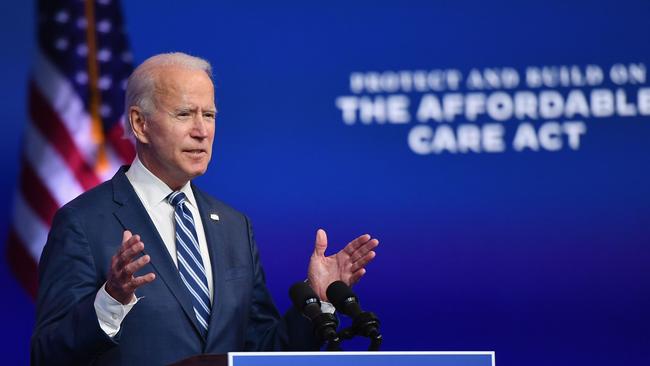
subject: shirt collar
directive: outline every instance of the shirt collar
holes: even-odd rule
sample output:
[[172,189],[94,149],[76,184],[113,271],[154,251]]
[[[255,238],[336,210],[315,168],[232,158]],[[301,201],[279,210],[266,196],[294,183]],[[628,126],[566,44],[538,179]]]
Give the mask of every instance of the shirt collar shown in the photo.
[[[139,194],[141,199],[145,201],[150,207],[156,207],[162,203],[167,203],[166,198],[173,192],[171,188],[146,168],[137,155],[136,156],[129,169],[126,173],[126,176]],[[190,182],[189,181],[179,190],[186,194],[186,202],[196,208],[197,206],[195,198],[192,191]]]

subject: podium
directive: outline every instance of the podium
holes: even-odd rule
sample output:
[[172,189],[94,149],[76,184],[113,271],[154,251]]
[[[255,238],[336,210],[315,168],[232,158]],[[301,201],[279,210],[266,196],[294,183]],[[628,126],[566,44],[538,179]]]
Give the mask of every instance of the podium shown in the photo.
[[428,352],[408,351],[401,352],[397,351],[384,351],[382,352],[232,352],[225,355],[201,355],[192,357],[173,364],[171,366],[314,366],[391,366],[396,365],[409,366],[495,366],[495,353],[491,351],[456,351],[438,352],[432,351]]

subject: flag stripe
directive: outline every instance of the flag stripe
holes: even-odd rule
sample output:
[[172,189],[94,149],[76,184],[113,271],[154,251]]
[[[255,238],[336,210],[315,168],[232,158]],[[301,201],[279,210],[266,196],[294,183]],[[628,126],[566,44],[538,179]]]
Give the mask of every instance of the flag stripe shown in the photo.
[[36,66],[33,75],[33,81],[37,89],[50,106],[52,110],[56,113],[76,146],[87,162],[92,162],[96,153],[97,145],[93,140],[90,120],[90,116],[84,108],[84,102],[81,97],[77,95],[71,82],[62,75],[55,65],[49,62],[42,52],[37,51],[36,56]]
[[124,138],[125,132],[124,128],[120,122],[114,124],[112,128],[107,132],[107,138],[109,142],[115,151],[118,157],[125,161],[129,161],[135,155],[135,151],[133,143],[129,139]]
[[38,274],[37,263],[38,261],[33,258],[26,249],[26,245],[17,235],[12,227],[9,232],[7,247],[7,258],[10,268],[28,294],[34,299],[36,298],[38,285]]
[[13,227],[21,241],[26,244],[26,248],[33,260],[38,261],[41,251],[45,244],[47,239],[49,228],[25,202],[23,196],[18,192],[14,200]]
[[51,225],[55,213],[58,208],[58,204],[44,185],[25,158],[23,156],[19,188],[23,197],[24,197],[28,204],[46,224]]
[[75,197],[83,192],[83,189],[58,153],[46,141],[32,123],[27,123],[25,135],[28,142],[23,148],[26,159],[35,171],[41,181],[47,188],[57,202],[60,207]]
[[109,145],[105,145],[105,151],[107,159],[110,169],[106,169],[102,171],[100,170],[96,172],[101,181],[105,181],[113,177],[115,170],[123,165],[131,162],[131,160],[124,160],[118,156],[113,146]]
[[92,188],[98,184],[99,180],[94,171],[85,161],[56,113],[49,105],[32,82],[30,85],[30,108],[32,120],[43,135],[50,143],[61,154],[68,166],[82,186],[86,190]]

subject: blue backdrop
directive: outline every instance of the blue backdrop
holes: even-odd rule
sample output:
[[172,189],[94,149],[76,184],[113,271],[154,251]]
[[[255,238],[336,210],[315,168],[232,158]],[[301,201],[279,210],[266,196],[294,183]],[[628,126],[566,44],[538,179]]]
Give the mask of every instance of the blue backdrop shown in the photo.
[[[213,161],[207,174],[196,181],[204,189],[251,216],[272,292],[280,309],[288,309],[287,288],[304,277],[316,229],[327,229],[331,253],[366,231],[381,239],[378,256],[356,289],[364,307],[379,314],[387,350],[495,350],[499,365],[650,365],[650,143],[646,66],[650,66],[649,1],[401,1],[297,2],[131,1],[123,7],[136,64],[155,53],[178,50],[205,57],[213,63],[219,112]],[[3,172],[0,183],[3,192],[12,193],[16,187],[20,142],[26,117],[26,85],[34,48],[34,4],[7,2],[0,4],[2,104],[5,130],[0,144]],[[27,364],[34,305],[9,274],[3,252],[0,265],[2,346],[8,364]],[[6,237],[12,205],[9,193],[0,206],[0,237]],[[526,109],[526,104],[513,96],[518,93],[539,105],[532,112],[508,115],[508,107]],[[468,116],[471,95],[486,100],[477,118]],[[551,95],[564,98],[561,106],[543,100]],[[607,113],[607,93],[615,96],[612,113]],[[368,343],[354,342],[348,349],[363,349]],[[453,106],[459,97],[463,101],[457,115]]]

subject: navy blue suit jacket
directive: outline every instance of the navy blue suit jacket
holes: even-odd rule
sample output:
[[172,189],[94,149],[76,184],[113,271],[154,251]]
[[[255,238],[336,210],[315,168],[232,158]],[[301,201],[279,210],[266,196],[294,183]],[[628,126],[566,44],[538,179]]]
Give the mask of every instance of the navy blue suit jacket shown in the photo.
[[[37,305],[37,321],[31,344],[32,365],[47,365],[107,364],[114,365],[164,365],[192,355],[203,353],[223,353],[232,351],[313,350],[319,346],[312,335],[310,323],[293,308],[281,318],[268,291],[250,223],[246,216],[192,186],[202,219],[210,254],[214,283],[214,300],[207,338],[202,337],[193,310],[190,296],[180,279],[176,268],[153,223],[124,173],[129,167],[123,167],[111,180],[83,194],[60,209],[56,215],[39,266],[40,283]],[[124,229],[140,235],[152,260],[138,275],[155,272],[157,279],[137,290],[136,295],[142,298],[126,317],[117,336],[111,339],[100,328],[94,308],[94,299],[99,288],[105,283],[112,257],[120,246]],[[214,213],[219,215],[218,222],[209,218]]]

